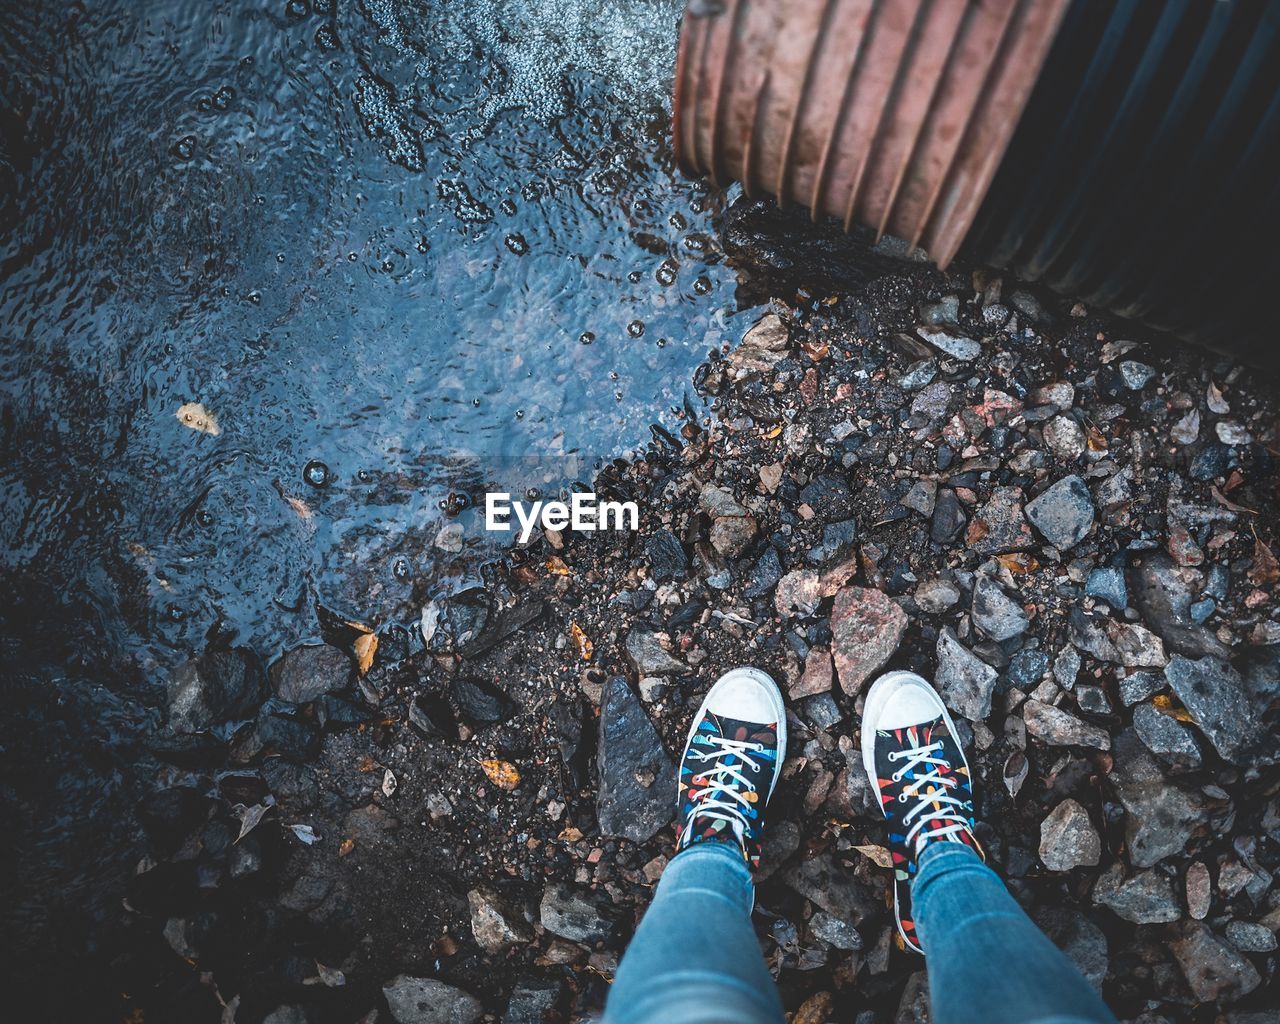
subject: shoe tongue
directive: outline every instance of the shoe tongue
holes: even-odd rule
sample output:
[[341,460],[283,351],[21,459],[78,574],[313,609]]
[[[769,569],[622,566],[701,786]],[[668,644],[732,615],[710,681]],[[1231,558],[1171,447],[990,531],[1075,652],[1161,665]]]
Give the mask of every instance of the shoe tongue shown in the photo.
[[712,713],[709,714],[719,727],[719,733],[722,738],[735,741],[761,743],[767,747],[773,745],[777,739],[777,723],[754,723]]

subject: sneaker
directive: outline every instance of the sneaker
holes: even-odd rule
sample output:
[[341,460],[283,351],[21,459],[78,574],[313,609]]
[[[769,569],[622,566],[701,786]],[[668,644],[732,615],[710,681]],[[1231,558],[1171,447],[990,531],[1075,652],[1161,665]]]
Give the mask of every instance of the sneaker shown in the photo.
[[894,903],[899,932],[906,947],[921,954],[911,911],[910,891],[920,855],[930,844],[942,842],[962,843],[984,856],[974,833],[973,804],[970,773],[955,726],[940,698],[927,681],[912,672],[899,671],[880,676],[867,693],[862,718],[862,755],[868,776],[880,796],[882,810],[888,822],[890,850],[894,872]]
[[775,787],[786,748],[786,719],[782,696],[773,680],[759,669],[738,667],[722,676],[706,695],[693,721],[681,763],[679,782],[677,852],[699,842],[716,841],[732,843],[740,850],[753,872],[758,867],[765,807]]

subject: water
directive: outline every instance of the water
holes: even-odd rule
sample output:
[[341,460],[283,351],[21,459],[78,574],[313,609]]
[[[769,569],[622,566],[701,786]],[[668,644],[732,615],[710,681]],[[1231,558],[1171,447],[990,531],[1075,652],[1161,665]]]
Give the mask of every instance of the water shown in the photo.
[[375,624],[412,620],[426,598],[466,582],[490,548],[470,511],[461,553],[437,547],[448,492],[589,478],[592,466],[648,438],[647,425],[681,404],[692,369],[734,327],[733,276],[720,262],[713,228],[719,198],[677,175],[669,148],[669,95],[679,2],[505,2],[232,2],[136,0],[31,6],[7,0],[0,49],[4,103],[0,256],[1,391],[0,577],[14,598],[6,617],[36,630],[61,607],[77,656],[155,682],[220,629],[269,656],[315,633],[317,603]]

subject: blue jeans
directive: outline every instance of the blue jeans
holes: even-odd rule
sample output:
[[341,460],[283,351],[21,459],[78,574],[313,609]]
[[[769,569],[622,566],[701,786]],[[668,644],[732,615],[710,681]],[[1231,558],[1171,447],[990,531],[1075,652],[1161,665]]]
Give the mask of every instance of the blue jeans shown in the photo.
[[[675,856],[664,872],[654,898],[621,963],[605,1009],[604,1024],[782,1024],[782,1006],[750,922],[754,893],[749,871],[737,849],[724,843],[701,843]],[[1115,1024],[1114,1016],[1068,958],[1039,931],[996,876],[967,846],[940,842],[924,852],[913,888],[913,906],[921,944],[926,951],[932,1021],[940,1024]]]

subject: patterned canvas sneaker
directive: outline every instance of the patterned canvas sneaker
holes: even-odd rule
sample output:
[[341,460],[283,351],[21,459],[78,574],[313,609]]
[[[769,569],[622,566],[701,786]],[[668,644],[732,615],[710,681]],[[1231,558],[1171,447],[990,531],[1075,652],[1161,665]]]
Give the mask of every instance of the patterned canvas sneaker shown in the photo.
[[862,720],[862,752],[865,769],[880,798],[889,829],[889,840],[894,872],[894,903],[899,932],[907,947],[921,954],[911,910],[910,889],[921,853],[933,842],[964,843],[984,857],[974,833],[973,805],[970,772],[954,724],[938,695],[925,679],[911,672],[897,671],[877,678],[866,696]]
[[728,671],[709,691],[695,715],[681,763],[678,792],[678,851],[700,842],[715,841],[731,842],[740,850],[753,872],[758,865],[765,807],[776,784],[786,747],[786,719],[782,696],[773,680],[761,670],[745,667]]

